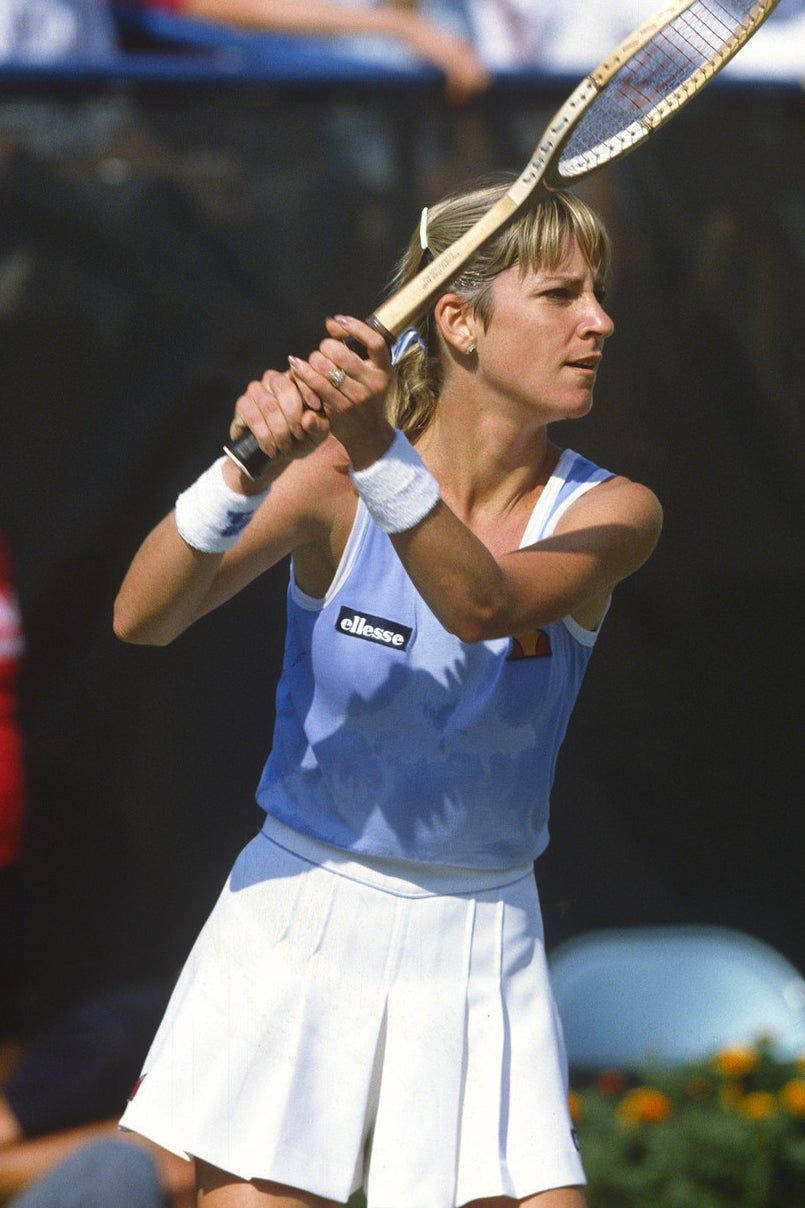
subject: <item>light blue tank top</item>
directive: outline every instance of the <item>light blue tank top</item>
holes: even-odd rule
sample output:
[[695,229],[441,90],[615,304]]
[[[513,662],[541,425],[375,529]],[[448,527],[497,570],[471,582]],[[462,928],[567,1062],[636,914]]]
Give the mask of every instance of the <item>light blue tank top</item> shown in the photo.
[[[413,586],[388,537],[373,523],[361,501],[336,575],[324,599],[312,599],[298,588],[291,573],[284,665],[277,690],[274,741],[258,787],[257,800],[267,813],[313,838],[360,855],[479,869],[507,869],[535,859],[548,844],[549,797],[559,748],[597,636],[567,618],[527,634],[468,644],[445,630]],[[523,547],[550,535],[564,511],[589,489],[612,475],[566,449],[535,507],[520,543]]]

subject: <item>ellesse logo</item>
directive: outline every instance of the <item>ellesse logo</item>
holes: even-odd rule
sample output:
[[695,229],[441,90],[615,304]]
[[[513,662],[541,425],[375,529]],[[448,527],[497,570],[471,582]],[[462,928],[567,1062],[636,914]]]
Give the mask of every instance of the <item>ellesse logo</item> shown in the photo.
[[413,629],[397,622],[362,612],[344,605],[340,611],[334,627],[337,631],[347,636],[356,637],[402,651],[406,650]]

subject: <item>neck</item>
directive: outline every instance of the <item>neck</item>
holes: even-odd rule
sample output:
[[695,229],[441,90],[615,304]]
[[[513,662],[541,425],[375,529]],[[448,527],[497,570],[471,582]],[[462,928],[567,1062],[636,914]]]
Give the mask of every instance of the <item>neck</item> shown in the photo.
[[417,449],[437,478],[447,501],[464,518],[483,512],[505,512],[543,487],[558,460],[559,450],[548,439],[547,427],[534,421],[524,422],[522,413],[505,413],[483,406],[470,387],[460,399],[455,391],[445,391],[439,399],[432,421],[417,442]]

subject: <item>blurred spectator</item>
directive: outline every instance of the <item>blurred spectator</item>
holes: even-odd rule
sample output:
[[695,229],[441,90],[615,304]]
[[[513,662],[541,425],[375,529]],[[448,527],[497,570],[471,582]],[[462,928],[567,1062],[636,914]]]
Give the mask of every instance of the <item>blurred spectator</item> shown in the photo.
[[449,0],[358,0],[141,0],[142,6],[173,11],[182,15],[257,31],[318,36],[345,36],[361,38],[361,47],[371,54],[371,42],[378,40],[394,43],[440,69],[445,74],[447,98],[461,103],[486,87],[488,79],[487,71],[468,38],[469,31],[460,2],[457,6]]
[[[584,74],[604,58],[639,25],[654,17],[663,7],[660,0],[611,0],[593,5],[587,0],[465,0],[475,44],[486,66],[492,71],[521,69],[532,66],[563,74]],[[726,69],[732,74],[750,77],[780,77],[801,78],[805,69],[805,0],[782,0],[760,31]]]
[[549,5],[536,0],[465,0],[474,42],[483,61],[491,71],[512,70],[534,67],[543,56],[546,28],[557,18],[550,16],[557,9],[561,11],[563,5],[554,3]]
[[559,73],[582,74],[594,66],[612,50],[636,27],[656,14],[662,7],[660,0],[613,0],[593,5],[587,0],[563,0],[559,3],[530,3],[526,0],[470,0],[471,4],[517,4],[529,23],[538,25],[538,53],[540,66]]
[[0,61],[14,61],[36,65],[74,59],[96,61],[110,57],[115,51],[114,24],[104,0],[3,0],[0,4]]
[[[0,1092],[0,1202],[30,1189],[20,1202],[27,1208],[69,1208],[73,1203],[121,1208],[130,1201],[111,1193],[116,1180],[143,1186],[142,1208],[166,1201],[178,1208],[192,1191],[193,1173],[191,1164],[133,1136],[118,1138],[118,1118],[166,1002],[170,987],[158,984],[124,986],[103,993],[58,1014],[29,1039]],[[86,1189],[86,1199],[57,1198],[72,1183]],[[115,1147],[98,1146],[97,1141],[117,1138]],[[155,1181],[163,1189],[155,1202],[153,1189]],[[139,1156],[144,1146],[149,1153],[147,1162]]]
[[53,1169],[8,1203],[7,1208],[162,1208],[166,1203],[155,1162],[151,1155],[142,1148],[128,1141],[111,1138],[106,1138],[88,1144],[57,1164]]

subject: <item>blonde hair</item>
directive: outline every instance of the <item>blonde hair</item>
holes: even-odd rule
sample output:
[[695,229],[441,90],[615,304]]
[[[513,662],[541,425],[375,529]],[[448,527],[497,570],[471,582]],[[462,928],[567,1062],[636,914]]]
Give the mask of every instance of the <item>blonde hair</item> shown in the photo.
[[[607,277],[611,256],[609,239],[600,219],[583,201],[568,192],[541,192],[509,223],[491,239],[440,292],[454,292],[464,297],[486,327],[492,315],[492,281],[498,274],[517,263],[523,272],[544,268],[555,269],[564,259],[574,240],[599,280]],[[431,305],[419,318],[416,325],[424,347],[416,343],[397,363],[387,406],[390,421],[412,438],[425,430],[431,421],[443,382],[444,366]],[[512,180],[507,179],[447,197],[426,211],[427,251],[423,251],[418,225],[395,269],[391,283],[392,292],[407,283],[434,257],[454,242],[507,191]]]

